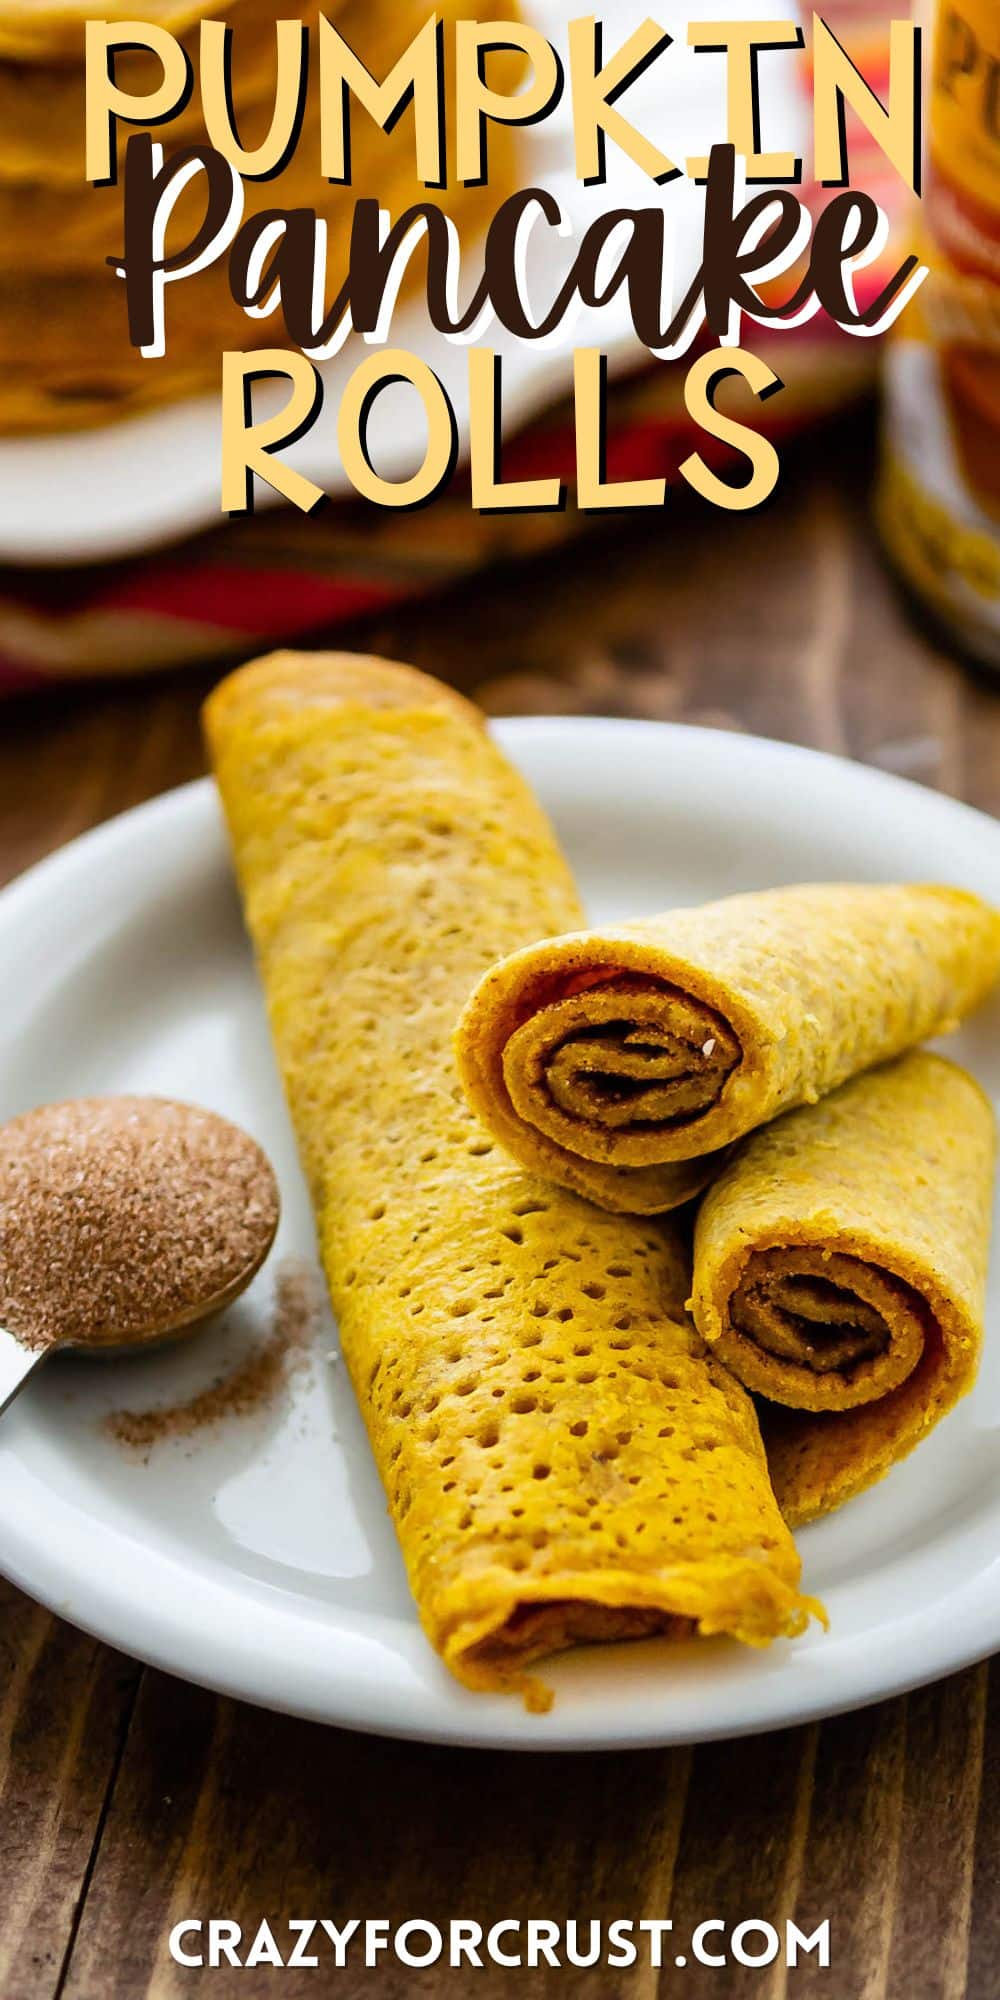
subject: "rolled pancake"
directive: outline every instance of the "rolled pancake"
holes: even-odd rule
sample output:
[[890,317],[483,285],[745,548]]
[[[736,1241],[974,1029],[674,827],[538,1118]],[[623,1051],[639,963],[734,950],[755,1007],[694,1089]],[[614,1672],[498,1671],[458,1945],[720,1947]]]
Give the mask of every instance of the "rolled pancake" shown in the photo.
[[[285,341],[281,311],[263,319],[249,317],[232,301],[225,263],[210,267],[175,286],[165,305],[166,354],[148,358],[129,345],[124,285],[108,270],[96,276],[40,274],[8,288],[0,281],[0,434],[76,428],[119,420],[187,395],[219,390],[223,350],[247,351]],[[492,184],[434,198],[455,220],[464,241],[476,240],[505,194]],[[346,274],[353,202],[343,202],[343,190],[327,190],[318,207],[326,210],[331,296],[335,296]],[[408,178],[399,183],[382,181],[379,197],[396,217],[422,193]],[[404,278],[406,291],[421,285],[423,251],[419,249]]]
[[974,1381],[982,1340],[995,1143],[993,1110],[972,1077],[936,1055],[918,1051],[851,1081],[820,1104],[793,1111],[748,1139],[704,1198],[696,1224],[693,1308],[697,1325],[717,1356],[752,1390],[769,1399],[761,1419],[775,1491],[786,1517],[794,1525],[828,1511],[878,1479],[940,1420]]
[[283,654],[251,665],[225,681],[207,704],[207,732],[344,1350],[427,1635],[453,1674],[473,1688],[520,1687],[535,1706],[546,1699],[523,1670],[534,1657],[593,1639],[696,1629],[760,1644],[804,1626],[797,1553],[772,1497],[754,1409],[744,1390],[707,1353],[683,1311],[685,1258],[668,1230],[617,1219],[518,1171],[466,1107],[452,1067],[451,1032],[462,997],[493,956],[534,933],[580,921],[575,888],[543,812],[464,699],[410,668],[348,656]]
[[[0,58],[0,186],[23,183],[60,189],[64,202],[63,227],[75,225],[74,208],[95,192],[85,183],[85,128],[84,31],[80,22],[71,60],[45,65]],[[230,0],[228,5],[205,0],[201,10],[206,19],[224,19],[233,30],[232,57],[233,98],[242,142],[249,147],[261,142],[270,125],[274,99],[275,23],[290,16],[287,0]],[[141,97],[155,90],[163,74],[157,58],[147,49],[132,47],[115,56],[115,81],[122,90]],[[170,119],[167,131],[155,132],[169,150],[204,137],[200,92],[196,87],[184,109]],[[180,39],[198,76],[201,21],[196,21]],[[292,13],[312,30],[320,10],[319,0],[297,0]],[[340,21],[348,0],[325,0],[322,12]],[[122,123],[115,130],[119,161],[133,126]],[[11,204],[2,211],[4,228],[17,227],[16,211]],[[102,253],[113,247],[104,239]]]
[[[353,190],[324,180],[320,171],[320,110],[314,97],[304,115],[298,143],[289,163],[275,180],[243,182],[243,221],[270,211],[306,208],[331,221],[335,232],[328,260],[331,292],[336,293],[345,275],[350,228],[357,196],[376,196],[396,214],[416,201],[427,200],[462,214],[465,191],[426,191],[415,178],[410,137],[385,136],[361,118],[352,148]],[[88,285],[95,296],[109,293],[116,303],[125,339],[125,311],[121,285],[112,281],[105,259],[122,254],[122,185],[92,187],[85,183],[72,192],[54,184],[0,186],[0,230],[10,246],[15,270],[30,272],[32,283],[55,294],[56,282],[65,277]],[[196,234],[205,214],[205,178],[200,175],[180,194],[164,236],[167,254],[183,251]],[[223,256],[201,275],[214,276],[225,293],[234,325],[242,326],[248,339],[258,335],[258,323],[246,317],[229,295],[227,261]],[[178,285],[176,300],[168,300],[166,323],[169,343],[172,303],[182,306],[200,295],[197,274]],[[240,121],[246,144],[265,133],[270,121],[268,109],[258,105],[256,119]],[[272,338],[281,324],[280,314],[264,322]],[[27,300],[34,295],[17,282],[8,288]],[[172,134],[166,143],[171,151],[185,142]],[[189,135],[189,142],[207,143],[202,131]]]
[[[15,136],[0,123],[0,237],[7,249],[6,270],[35,278],[74,274],[108,285],[104,259],[121,251],[123,184],[91,186],[84,177],[84,87],[82,71],[50,73],[68,78],[61,92],[42,81],[31,88],[38,73],[0,64],[0,113],[5,76],[32,80],[7,91],[13,101],[43,99],[32,120],[59,119],[64,126],[46,171],[31,180],[11,170],[19,155]],[[452,147],[448,191],[429,191],[416,179],[412,111],[406,112],[387,134],[355,103],[351,131],[352,186],[346,188],[322,178],[317,0],[300,1],[293,14],[308,29],[307,85],[301,125],[292,156],[277,178],[244,181],[244,220],[266,210],[308,208],[335,221],[346,236],[357,197],[374,196],[399,208],[425,198],[462,213],[469,194],[456,183]],[[283,0],[243,0],[225,15],[233,32],[232,98],[240,141],[249,151],[266,137],[273,117],[276,23],[289,13]],[[386,74],[424,17],[412,0],[395,17],[363,0],[340,0],[340,7],[323,9],[374,75]],[[204,219],[204,180],[200,176],[181,194],[168,221],[164,247],[169,254],[187,247]],[[169,155],[190,143],[207,144],[198,87],[183,112],[152,132]],[[438,6],[446,64],[446,104],[454,91],[454,36],[456,20],[490,15],[490,0],[446,0]],[[499,127],[491,136],[491,180],[497,189],[513,179],[513,134]],[[133,75],[123,57],[119,79],[123,89],[148,90],[160,72],[156,59],[135,49]],[[515,57],[497,57],[497,84],[512,89],[518,73]],[[198,33],[187,47],[196,79],[200,76]],[[129,137],[142,126],[117,126],[120,158]],[[65,124],[66,97],[75,101],[76,122]],[[70,169],[72,185],[56,170],[61,157]],[[225,273],[225,260],[212,268]]]
[[135,11],[135,0],[105,0],[98,11],[91,0],[0,0],[0,55],[34,63],[65,62],[80,58],[87,19],[101,19],[109,22],[142,20],[180,36],[203,18],[221,17],[232,12],[232,0],[145,0],[140,14]]
[[[168,289],[165,312],[166,353],[151,359],[129,346],[125,287],[104,261],[121,250],[121,187],[93,188],[79,179],[73,191],[46,181],[5,187],[0,170],[0,210],[11,244],[9,268],[0,281],[0,433],[13,434],[84,427],[132,416],[167,401],[219,388],[222,351],[279,345],[286,335],[280,311],[261,319],[248,317],[232,299],[226,257]],[[358,193],[373,196],[397,219],[412,203],[431,200],[453,219],[466,246],[479,236],[517,178],[518,134],[502,126],[491,132],[489,182],[468,189],[453,178],[447,190],[427,191],[415,176],[412,107],[386,135],[363,112],[355,111],[353,137],[354,187],[324,183],[319,173],[319,108],[314,39],[310,87],[298,146],[282,174],[269,182],[244,182],[245,217],[278,208],[314,208],[327,224],[327,298],[335,299],[347,274],[352,221]],[[375,75],[384,73],[425,17],[411,0],[394,12],[356,0],[345,0],[334,12],[348,40]],[[245,0],[245,6],[230,9],[234,25],[234,86],[249,86],[253,102],[246,117],[244,97],[237,96],[237,122],[248,144],[270,124],[267,101],[260,102],[260,41],[275,37],[271,0]],[[447,102],[453,97],[455,24],[461,18],[493,19],[497,0],[448,0],[437,10],[442,19]],[[170,227],[168,248],[188,239],[204,211],[201,177],[181,197]],[[511,91],[522,64],[514,52],[499,50],[490,59],[490,81]],[[172,123],[155,131],[167,151],[198,137],[186,113],[176,132]],[[423,283],[426,250],[418,248],[404,275],[404,291],[418,291]],[[311,2],[301,17],[311,23],[315,12]]]
[[951,887],[820,884],[742,895],[608,930],[579,933],[536,943],[493,967],[470,997],[455,1042],[464,1088],[481,1119],[523,1165],[616,1211],[653,1213],[672,1205],[676,1162],[702,1162],[706,1180],[719,1168],[721,1150],[782,1111],[823,1097],[849,1077],[953,1026],[986,995],[1000,972],[1000,915],[973,895]]

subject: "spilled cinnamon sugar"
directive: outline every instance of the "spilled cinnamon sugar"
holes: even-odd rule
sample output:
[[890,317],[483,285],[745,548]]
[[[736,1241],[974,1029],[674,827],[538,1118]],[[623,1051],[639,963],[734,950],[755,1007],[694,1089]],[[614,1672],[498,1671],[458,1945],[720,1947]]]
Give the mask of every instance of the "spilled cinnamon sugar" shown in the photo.
[[228,1419],[248,1417],[270,1404],[285,1386],[292,1372],[307,1359],[319,1325],[321,1302],[318,1275],[312,1265],[290,1257],[277,1268],[271,1329],[266,1339],[238,1363],[190,1399],[169,1406],[140,1411],[123,1409],[109,1413],[104,1427],[115,1440],[133,1450],[146,1451],[163,1440],[190,1436]]

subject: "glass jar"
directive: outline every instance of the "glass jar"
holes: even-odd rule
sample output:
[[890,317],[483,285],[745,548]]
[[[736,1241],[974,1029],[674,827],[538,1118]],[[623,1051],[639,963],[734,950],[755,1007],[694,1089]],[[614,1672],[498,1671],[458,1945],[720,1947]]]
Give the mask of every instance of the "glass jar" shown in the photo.
[[909,584],[961,646],[1000,668],[1000,7],[995,0],[940,0],[936,11],[928,108],[928,154],[918,249],[930,272],[887,341],[883,457],[878,506],[881,530],[889,552]]

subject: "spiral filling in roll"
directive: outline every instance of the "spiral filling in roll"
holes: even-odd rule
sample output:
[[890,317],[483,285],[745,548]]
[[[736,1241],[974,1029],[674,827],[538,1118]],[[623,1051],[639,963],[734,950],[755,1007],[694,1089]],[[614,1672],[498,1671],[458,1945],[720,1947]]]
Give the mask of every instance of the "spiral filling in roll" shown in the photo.
[[966,891],[934,885],[818,883],[748,893],[626,924],[550,936],[514,952],[488,969],[467,1000],[455,1037],[459,1069],[470,1106],[520,1164],[614,1211],[644,1214],[669,1210],[699,1192],[718,1175],[733,1144],[789,1109],[816,1103],[852,1077],[955,1025],[988,993],[1000,974],[1000,914]]
[[927,1341],[929,1314],[910,1287],[857,1257],[797,1247],[759,1249],[750,1255],[729,1306],[730,1328],[718,1345],[721,1358],[736,1360],[746,1385],[794,1407],[842,1409],[879,1398],[908,1378],[922,1356]]
[[719,1360],[755,1394],[772,1480],[785,1519],[796,1526],[828,1512],[875,1482],[918,1444],[973,1384],[981,1350],[994,1169],[995,1125],[992,1107],[972,1076],[936,1055],[917,1050],[849,1081],[820,1102],[795,1109],[751,1135],[732,1155],[703,1201],[695,1226],[693,1310],[697,1326]]
[[557,1137],[562,1116],[580,1121],[579,1150],[596,1158],[602,1157],[601,1134],[622,1135],[676,1126],[696,1118],[715,1104],[723,1085],[740,1060],[740,1042],[730,1027],[711,1009],[674,988],[625,974],[605,984],[589,987],[545,1006],[511,1035],[503,1056],[504,1078],[515,1110]]

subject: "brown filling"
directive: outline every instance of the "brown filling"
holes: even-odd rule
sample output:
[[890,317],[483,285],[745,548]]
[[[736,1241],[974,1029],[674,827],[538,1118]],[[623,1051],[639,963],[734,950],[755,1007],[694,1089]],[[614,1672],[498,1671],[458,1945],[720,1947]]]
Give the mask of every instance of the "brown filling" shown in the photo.
[[539,1083],[543,1083],[551,1103],[564,1114],[611,1133],[677,1125],[698,1117],[716,1104],[725,1081],[740,1061],[742,1047],[732,1029],[714,1010],[677,989],[623,975],[610,983],[595,985],[545,1007],[512,1037],[509,1052],[512,1056],[519,1042]]
[[[776,1376],[790,1366],[811,1376],[837,1378],[849,1386],[857,1370],[870,1363],[871,1396],[882,1395],[908,1377],[922,1355],[926,1339],[926,1307],[911,1288],[881,1269],[852,1256],[798,1246],[753,1252],[730,1302],[730,1323],[742,1337],[779,1365]],[[767,1392],[764,1381],[753,1383]]]
[[636,1639],[657,1634],[684,1637],[694,1632],[694,1621],[653,1608],[608,1606],[582,1600],[552,1599],[518,1605],[502,1627],[476,1648],[470,1658],[502,1670],[506,1664],[523,1664],[574,1646]]

